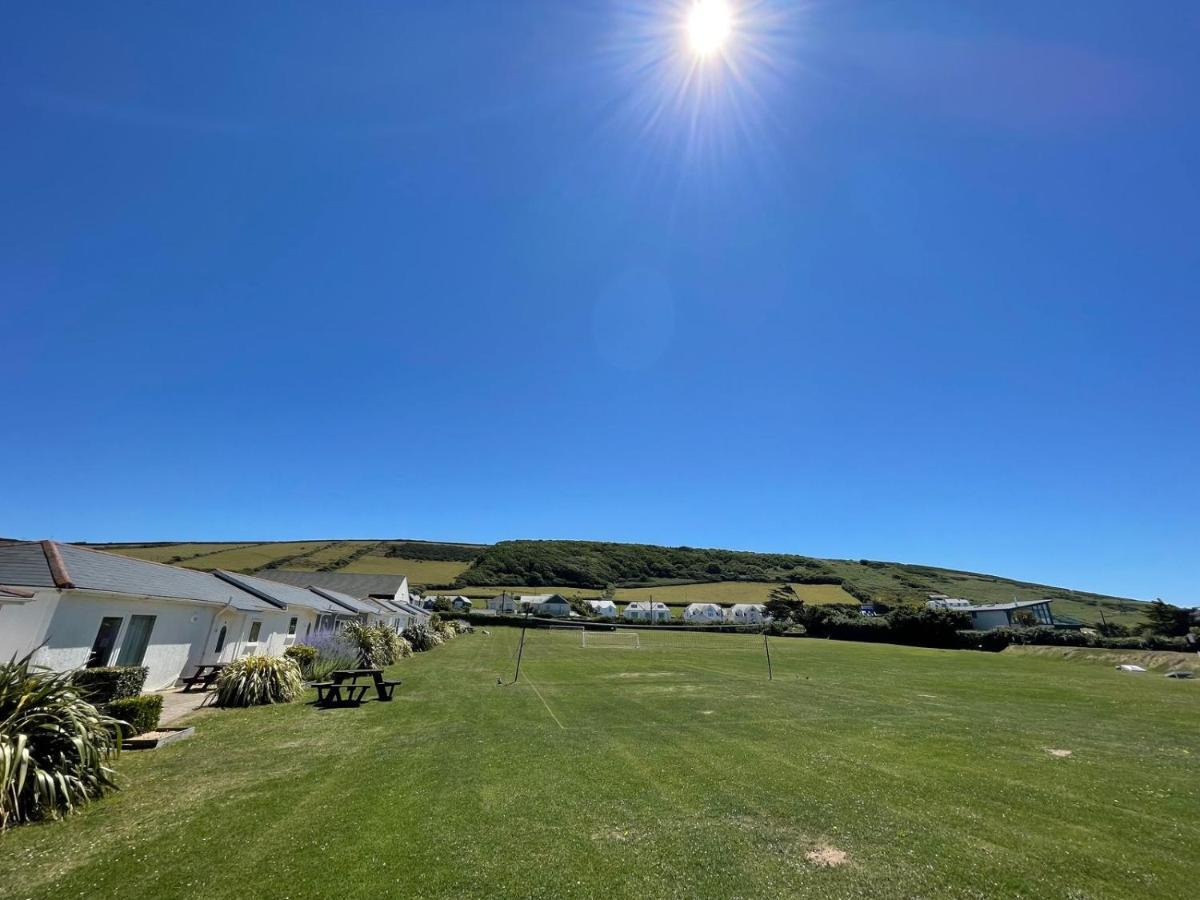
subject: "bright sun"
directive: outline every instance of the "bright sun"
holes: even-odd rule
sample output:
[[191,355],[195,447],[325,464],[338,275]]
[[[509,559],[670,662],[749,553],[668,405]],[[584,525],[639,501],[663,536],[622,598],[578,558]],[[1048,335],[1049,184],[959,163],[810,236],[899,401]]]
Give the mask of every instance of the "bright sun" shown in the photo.
[[719,51],[731,34],[733,23],[732,13],[727,3],[722,0],[695,0],[687,19],[687,29],[689,41],[693,51],[699,56],[708,56]]

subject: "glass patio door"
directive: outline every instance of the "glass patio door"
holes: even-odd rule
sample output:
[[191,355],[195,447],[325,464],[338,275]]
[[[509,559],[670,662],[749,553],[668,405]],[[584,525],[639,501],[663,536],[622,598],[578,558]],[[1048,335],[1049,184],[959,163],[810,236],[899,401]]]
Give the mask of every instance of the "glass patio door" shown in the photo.
[[122,617],[103,617],[86,664],[86,668],[104,667],[108,665],[123,621]]
[[128,628],[118,656],[117,666],[138,666],[142,664],[156,618],[155,616],[141,615],[132,615]]

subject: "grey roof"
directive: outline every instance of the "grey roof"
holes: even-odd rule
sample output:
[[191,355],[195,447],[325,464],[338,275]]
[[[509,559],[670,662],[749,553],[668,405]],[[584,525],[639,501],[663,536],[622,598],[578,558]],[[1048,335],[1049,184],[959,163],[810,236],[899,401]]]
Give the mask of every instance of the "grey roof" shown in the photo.
[[378,613],[379,609],[378,605],[366,600],[362,600],[340,592],[316,586],[310,586],[309,590],[316,594],[339,604],[356,613]]
[[310,572],[281,569],[268,569],[256,573],[259,578],[300,587],[312,586],[335,591],[360,599],[373,595],[394,596],[401,586],[406,576],[402,575],[382,575],[358,573],[330,572]]
[[968,613],[984,611],[1008,611],[1040,605],[1049,604],[1051,600],[1045,599],[1044,600],[1022,601],[1017,601],[1006,603],[972,606],[961,609]]
[[[57,549],[70,585],[76,588],[155,597],[192,600],[220,604],[230,603],[237,609],[253,611],[270,608],[262,600],[206,573],[55,542],[47,542]],[[13,586],[56,587],[42,541],[0,545],[0,583]]]
[[322,613],[346,615],[351,612],[340,604],[307,589],[238,573],[233,573],[223,570],[217,570],[214,574],[219,578],[241,587],[248,592],[284,608],[295,606],[317,610]]

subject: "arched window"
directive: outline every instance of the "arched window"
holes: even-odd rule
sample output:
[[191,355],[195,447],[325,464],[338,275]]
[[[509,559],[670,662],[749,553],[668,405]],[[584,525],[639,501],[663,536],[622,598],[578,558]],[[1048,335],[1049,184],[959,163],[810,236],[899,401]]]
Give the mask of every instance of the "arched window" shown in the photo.
[[218,654],[222,651],[226,639],[227,631],[227,626],[222,625],[218,633],[217,639],[214,652]]

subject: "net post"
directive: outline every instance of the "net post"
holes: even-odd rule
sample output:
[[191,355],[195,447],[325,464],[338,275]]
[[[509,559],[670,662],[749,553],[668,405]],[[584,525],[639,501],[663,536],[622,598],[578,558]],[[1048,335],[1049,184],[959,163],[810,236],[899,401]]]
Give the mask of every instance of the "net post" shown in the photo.
[[517,660],[513,683],[518,681],[524,644],[529,615],[527,610],[524,620],[520,640]]
[[773,673],[771,659],[769,650],[768,633],[766,628],[764,625],[763,633],[764,643],[764,647],[768,669],[768,681],[773,680]]

